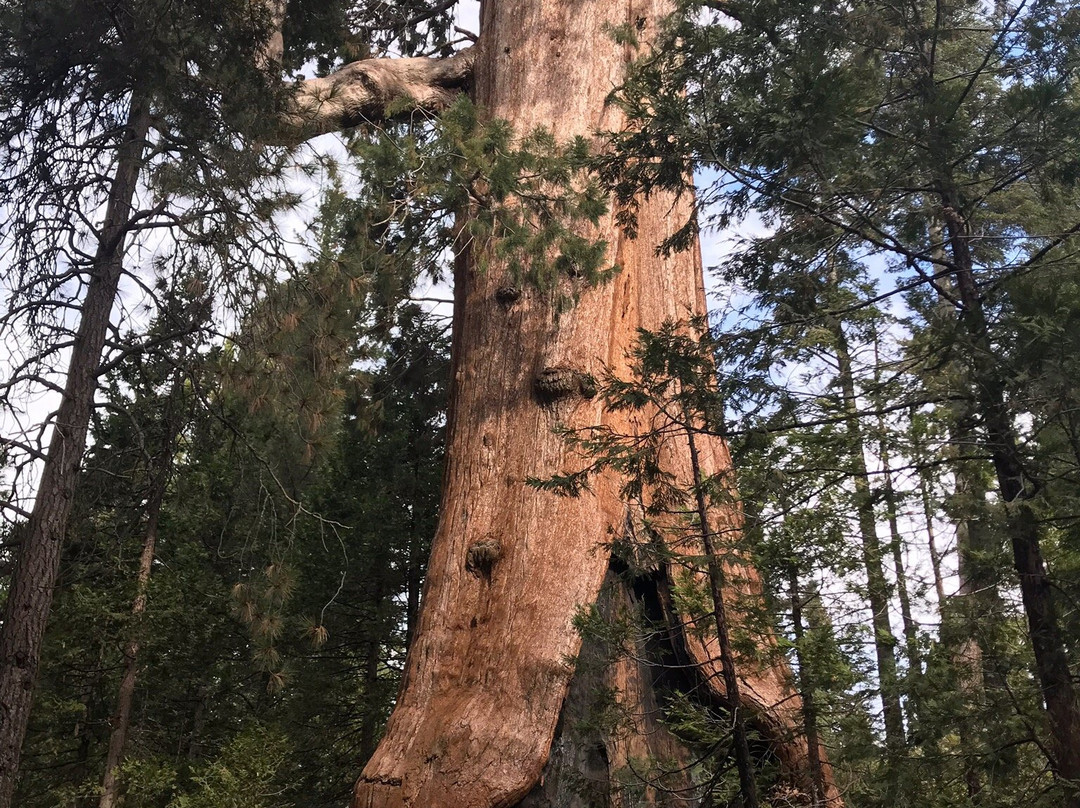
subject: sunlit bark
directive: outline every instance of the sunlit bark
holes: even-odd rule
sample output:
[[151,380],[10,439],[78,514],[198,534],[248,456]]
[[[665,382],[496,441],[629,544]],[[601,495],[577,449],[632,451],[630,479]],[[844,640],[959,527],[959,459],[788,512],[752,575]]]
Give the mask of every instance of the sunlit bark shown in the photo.
[[[591,289],[567,278],[561,291],[579,298],[571,311],[557,312],[550,294],[526,288],[511,298],[500,294],[512,282],[495,260],[483,261],[476,245],[463,243],[456,265],[452,397],[441,519],[434,542],[421,614],[398,703],[381,744],[357,784],[353,806],[512,806],[572,758],[585,761],[589,755],[568,755],[564,744],[545,770],[582,641],[572,623],[576,611],[594,602],[609,567],[608,545],[629,515],[613,473],[596,478],[592,494],[575,499],[537,490],[527,484],[581,464],[554,428],[605,424],[627,435],[649,429],[649,414],[611,413],[572,385],[559,396],[538,395],[537,382],[551,368],[598,376],[605,367],[626,376],[627,354],[640,330],[705,312],[699,251],[662,256],[655,249],[691,215],[692,198],[657,195],[641,202],[636,240],[625,237],[610,214],[592,235],[604,237],[621,272],[613,281]],[[629,23],[647,43],[669,6],[659,0],[561,2],[490,0],[484,4],[472,84],[474,99],[490,116],[509,120],[520,132],[544,125],[562,139],[621,127],[620,113],[604,101],[640,50],[616,43],[610,29]],[[807,782],[807,750],[799,731],[799,704],[785,666],[766,653],[767,662],[740,660],[741,708],[768,735],[792,781]],[[693,667],[702,697],[726,698],[715,641],[692,629],[696,620],[710,626],[710,617],[686,615],[674,640]],[[713,476],[731,468],[727,449],[717,438],[700,438],[701,475]],[[694,479],[686,444],[666,452],[669,469],[688,487]],[[717,534],[741,529],[741,516],[734,504],[712,515]],[[761,593],[753,569],[740,569],[741,595]],[[611,746],[604,746],[608,778],[617,767]],[[776,640],[765,630],[759,641],[770,648]],[[482,550],[486,564],[473,563]]]

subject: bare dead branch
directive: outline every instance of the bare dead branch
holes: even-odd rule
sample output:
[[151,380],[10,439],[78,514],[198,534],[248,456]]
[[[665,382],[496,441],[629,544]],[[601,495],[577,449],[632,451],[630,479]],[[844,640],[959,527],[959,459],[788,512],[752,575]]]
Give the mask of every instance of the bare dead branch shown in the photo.
[[475,56],[473,48],[467,48],[447,58],[412,57],[408,58],[373,58],[350,63],[327,76],[295,82],[284,108],[278,115],[277,126],[271,141],[278,145],[295,145],[322,134],[370,122],[408,115],[417,111],[438,112],[446,108],[462,91],[471,76]]

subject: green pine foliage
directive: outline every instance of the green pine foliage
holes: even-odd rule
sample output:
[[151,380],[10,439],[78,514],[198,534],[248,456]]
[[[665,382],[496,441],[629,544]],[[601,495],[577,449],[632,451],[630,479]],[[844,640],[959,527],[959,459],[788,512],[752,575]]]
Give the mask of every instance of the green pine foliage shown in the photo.
[[[997,485],[1007,462],[1031,480],[1019,496],[1033,510],[1051,574],[1066,654],[1075,646],[1071,554],[1058,549],[1078,514],[1062,484],[1076,468],[1065,446],[1074,430],[1061,402],[1071,401],[1071,279],[1076,270],[1077,9],[1063,3],[813,4],[689,3],[669,23],[669,38],[617,95],[637,125],[612,137],[613,153],[601,166],[632,217],[632,195],[655,188],[680,189],[698,171],[703,220],[721,227],[745,221],[765,234],[738,240],[720,270],[732,300],[719,323],[720,382],[744,497],[769,566],[793,556],[796,576],[851,581],[850,570],[823,560],[853,558],[851,514],[871,507],[870,535],[888,536],[888,495],[913,514],[920,483],[928,490],[924,517],[907,516],[909,537],[943,526],[958,538],[959,579],[951,579],[936,610],[915,585],[905,595],[921,621],[900,686],[905,738],[888,756],[893,775],[876,769],[878,752],[844,744],[834,751],[842,769],[854,763],[854,801],[890,804],[1054,804],[1070,786],[1046,778],[1046,722],[1033,673],[1046,674],[1031,654],[1007,542],[1018,535],[1016,507],[1002,507]],[[880,584],[896,613],[908,583],[902,546]],[[806,507],[815,517],[797,544],[782,527]],[[900,490],[888,493],[883,465],[886,450],[892,467],[902,466]],[[848,458],[867,461],[870,475],[860,494]],[[699,223],[690,222],[668,246],[677,249]],[[856,671],[867,661],[855,645],[847,656]],[[843,599],[830,608],[839,615],[851,608]],[[832,536],[814,529],[832,520]]]
[[[140,439],[150,440],[165,393],[150,383],[130,386],[141,359],[119,369],[126,381],[114,387],[114,405],[97,427],[79,512],[69,542],[58,601],[51,621],[38,705],[28,745],[20,804],[50,806],[62,797],[85,805],[96,799],[126,638],[135,630],[141,642],[135,716],[121,777],[127,806],[340,805],[352,783],[356,760],[371,753],[396,692],[407,642],[414,620],[438,502],[447,358],[442,327],[407,307],[378,365],[357,379],[335,419],[337,427],[315,463],[299,441],[277,445],[295,420],[266,433],[267,416],[198,401],[225,355],[204,355],[196,375],[183,386],[186,420],[174,461],[145,615],[134,625],[130,612],[143,524],[138,479],[146,474]],[[292,464],[309,469],[302,478],[274,472]]]
[[[532,285],[552,295],[562,306],[571,305],[580,289],[606,281],[617,269],[606,262],[607,239],[595,227],[608,210],[606,194],[589,169],[592,163],[589,145],[582,137],[564,144],[542,126],[528,133],[514,133],[504,121],[490,120],[468,98],[461,98],[430,125],[414,125],[389,137],[377,127],[358,133],[351,146],[369,196],[353,227],[357,240],[351,240],[345,252],[362,249],[365,234],[399,262],[403,273],[427,271],[438,277],[447,252],[470,248],[482,272],[494,262],[507,270],[512,283]],[[451,217],[467,210],[469,215],[464,228],[457,227]]]

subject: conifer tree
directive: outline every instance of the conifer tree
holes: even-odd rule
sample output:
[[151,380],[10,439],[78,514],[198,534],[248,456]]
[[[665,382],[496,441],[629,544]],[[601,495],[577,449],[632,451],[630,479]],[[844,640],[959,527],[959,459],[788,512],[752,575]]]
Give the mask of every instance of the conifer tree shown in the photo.
[[[12,370],[2,388],[5,408],[19,422],[20,403],[48,391],[60,398],[55,414],[5,440],[24,472],[39,463],[31,508],[20,507],[29,494],[25,482],[10,503],[25,520],[0,632],[0,700],[6,711],[0,727],[0,806],[11,804],[45,629],[95,400],[104,350],[132,350],[110,338],[114,308],[124,277],[134,277],[125,265],[128,248],[141,236],[160,228],[174,228],[219,259],[225,258],[223,234],[234,240],[289,202],[289,196],[261,199],[248,180],[268,169],[262,157],[239,146],[223,123],[220,91],[211,87],[231,76],[241,86],[258,87],[254,49],[266,20],[240,11],[236,4],[205,3],[180,9],[167,2],[87,4],[60,1],[7,5],[0,20],[2,96],[4,253],[9,268],[4,324]],[[255,239],[255,253],[273,251],[273,243]]]
[[[1037,466],[1018,424],[1033,413],[1024,406],[1030,367],[1012,362],[1011,311],[1021,301],[1023,280],[1071,272],[1077,228],[1076,207],[1059,201],[1074,198],[1075,45],[1074,10],[1062,4],[998,4],[992,9],[966,3],[898,8],[872,3],[851,7],[804,4],[708,3],[719,15],[710,26],[692,13],[671,30],[671,59],[653,61],[625,91],[625,105],[642,123],[617,140],[626,157],[613,168],[628,189],[676,187],[692,165],[707,165],[723,172],[709,193],[719,202],[721,223],[757,210],[782,232],[825,227],[865,257],[878,256],[905,276],[895,291],[926,289],[948,302],[951,326],[941,330],[921,372],[929,375],[953,359],[963,368],[964,386],[951,394],[969,400],[973,421],[961,439],[993,467],[1005,536],[1012,547],[1014,582],[1020,589],[1045,710],[1048,759],[1068,804],[1076,804],[1078,706],[1061,616],[1044,556],[1045,531],[1036,514],[1041,496]],[[683,96],[673,89],[688,81],[692,89]]]

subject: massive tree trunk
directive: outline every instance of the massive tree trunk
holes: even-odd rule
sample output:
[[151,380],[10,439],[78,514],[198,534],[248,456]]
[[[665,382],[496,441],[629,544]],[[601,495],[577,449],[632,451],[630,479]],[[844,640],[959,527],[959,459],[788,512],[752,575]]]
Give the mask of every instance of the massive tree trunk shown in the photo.
[[[582,642],[572,622],[577,610],[594,603],[609,566],[609,543],[629,518],[614,474],[597,477],[590,495],[568,499],[526,484],[582,464],[553,428],[605,424],[625,434],[649,430],[648,416],[607,412],[574,381],[575,374],[627,371],[627,353],[640,330],[705,312],[699,252],[660,257],[655,248],[689,217],[693,200],[658,194],[641,203],[637,239],[626,238],[609,215],[600,227],[622,272],[600,287],[561,290],[581,294],[573,310],[557,314],[550,295],[529,288],[505,294],[512,281],[493,260],[483,272],[470,244],[463,245],[456,264],[452,399],[441,518],[433,546],[422,610],[398,702],[382,742],[357,783],[353,806],[510,806],[519,802],[537,785],[551,756],[544,782],[563,779],[568,766],[580,765],[609,777],[618,765],[610,739],[601,755],[568,748],[564,740],[554,754],[552,744]],[[487,0],[482,7],[482,32],[475,56],[473,94],[490,116],[509,120],[520,132],[544,125],[562,139],[621,126],[620,113],[604,101],[638,51],[615,42],[610,29],[628,24],[648,43],[668,5],[662,0]],[[799,706],[786,669],[773,654],[770,662],[740,661],[741,706],[770,739],[790,778],[805,783],[807,749],[798,732]],[[707,615],[689,615],[672,640],[695,670],[703,698],[724,698],[715,642],[684,626],[707,625]],[[701,473],[711,475],[731,468],[727,449],[718,439],[700,439]],[[621,697],[640,715],[653,714],[642,702],[652,685],[626,670],[614,675],[628,685]],[[664,452],[670,470],[689,486],[692,478],[685,442]],[[738,530],[741,517],[735,505],[712,515],[714,531]],[[760,585],[752,570],[741,569],[742,592],[759,593]],[[654,593],[664,590],[670,569],[645,586]],[[759,641],[770,649],[776,642],[766,631]],[[552,798],[534,794],[529,804],[541,805]]]

